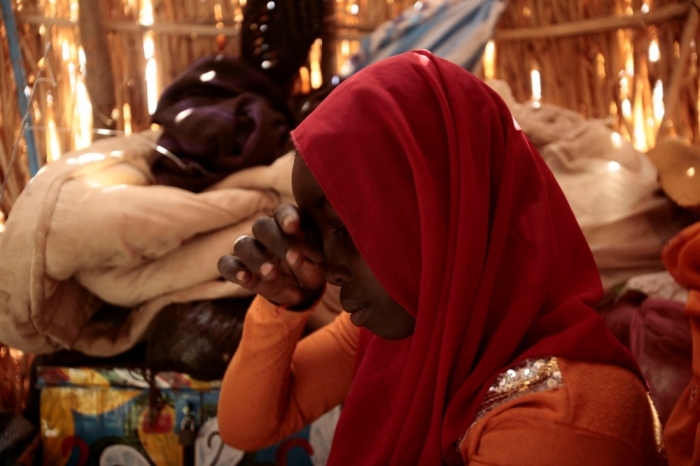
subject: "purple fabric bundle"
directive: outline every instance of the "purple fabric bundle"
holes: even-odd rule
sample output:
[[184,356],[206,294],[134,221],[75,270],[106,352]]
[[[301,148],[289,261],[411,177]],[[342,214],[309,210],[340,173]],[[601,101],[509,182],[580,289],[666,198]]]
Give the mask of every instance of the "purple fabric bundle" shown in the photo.
[[642,293],[629,291],[615,303],[611,310],[603,312],[602,316],[613,333],[632,352],[648,382],[652,398],[658,411],[661,422],[665,423],[692,375],[691,361],[692,349],[689,320],[684,311],[684,302],[655,298],[648,298]]
[[283,154],[288,134],[295,122],[284,93],[272,80],[237,59],[220,55],[203,58],[195,63],[174,80],[162,94],[152,120],[163,127],[163,133],[157,144],[179,158],[179,163],[164,155],[153,162],[152,171],[158,183],[198,192],[235,171],[257,165],[268,165]]

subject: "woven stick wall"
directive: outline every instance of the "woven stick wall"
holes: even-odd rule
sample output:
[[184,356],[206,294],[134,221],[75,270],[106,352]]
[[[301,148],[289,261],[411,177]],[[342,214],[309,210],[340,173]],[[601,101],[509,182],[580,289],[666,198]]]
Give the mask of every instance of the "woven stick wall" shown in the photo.
[[[700,144],[698,124],[697,9],[688,1],[654,0],[511,0],[498,26],[482,75],[508,81],[517,100],[550,103],[579,111],[589,117],[610,118],[613,126],[641,150],[654,146],[657,132],[680,136]],[[40,164],[60,156],[65,151],[88,144],[98,128],[109,134],[142,130],[150,125],[149,115],[162,88],[195,59],[218,50],[235,55],[239,49],[238,37],[245,0],[19,0],[16,7],[21,44],[30,85],[40,75],[51,79],[38,83],[32,105]],[[335,0],[334,40],[322,60],[336,70],[358,47],[358,39],[384,21],[413,6],[415,2],[402,0]],[[0,174],[4,180],[19,124],[8,50],[4,39],[0,48],[2,106],[0,113]],[[26,155],[22,144],[0,210],[6,214],[27,180]],[[321,84],[311,68],[301,71],[305,82],[296,88],[305,92]],[[311,54],[318,58],[321,48],[317,43]]]
[[[580,111],[585,116],[600,118],[611,117],[616,128],[640,150],[653,147],[663,119],[662,135],[675,134],[700,143],[698,120],[698,72],[696,44],[700,41],[696,8],[689,2],[655,0],[653,5],[639,0],[612,0],[581,2],[529,0],[515,0],[502,17],[495,39],[496,55],[495,77],[506,80],[511,86],[516,100],[528,100],[533,94],[531,77],[534,69],[539,73],[542,101]],[[674,85],[674,69],[679,73]],[[661,101],[663,95],[666,109]]]

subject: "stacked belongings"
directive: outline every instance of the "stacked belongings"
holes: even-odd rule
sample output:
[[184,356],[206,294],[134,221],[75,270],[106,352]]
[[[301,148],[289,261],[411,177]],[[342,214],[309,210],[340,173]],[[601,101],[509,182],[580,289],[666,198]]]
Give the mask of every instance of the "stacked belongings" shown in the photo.
[[[65,154],[61,159],[42,168],[17,199],[0,242],[0,342],[39,356],[38,361],[44,455],[60,463],[73,456],[95,458],[134,453],[162,464],[171,464],[184,442],[194,444],[197,434],[188,434],[189,425],[200,429],[207,423],[210,435],[217,431],[214,417],[219,382],[240,340],[242,320],[251,297],[248,291],[221,278],[216,267],[219,257],[229,252],[235,239],[250,232],[255,219],[272,213],[281,202],[291,202],[291,154],[286,154],[286,137],[295,122],[283,91],[266,76],[235,59],[215,55],[196,62],[165,90],[153,118],[161,130],[99,140],[86,149]],[[317,315],[326,322],[340,311],[337,296],[330,287]],[[220,445],[210,438],[197,442],[199,451],[216,456]],[[122,427],[106,433],[100,426],[118,426]]]
[[[283,156],[286,133],[294,123],[286,110],[285,101],[263,87],[267,78],[231,59],[209,57],[194,65],[167,90],[155,116],[164,126],[163,133],[148,131],[137,135],[98,140],[88,148],[68,154],[42,169],[17,200],[0,241],[2,282],[0,286],[0,341],[29,353],[48,353],[70,348],[93,356],[111,356],[125,351],[141,340],[159,311],[172,303],[247,296],[240,287],[220,280],[216,266],[219,255],[229,252],[233,239],[250,231],[251,225],[259,216],[271,213],[280,202],[291,201],[289,174],[291,159]],[[105,323],[91,320],[104,303],[133,310],[120,325],[104,333]]]

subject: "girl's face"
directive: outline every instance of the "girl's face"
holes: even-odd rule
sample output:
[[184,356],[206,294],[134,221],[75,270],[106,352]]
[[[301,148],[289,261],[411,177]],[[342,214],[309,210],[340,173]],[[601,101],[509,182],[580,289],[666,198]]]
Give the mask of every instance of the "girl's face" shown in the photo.
[[294,196],[302,215],[302,222],[307,222],[320,236],[325,257],[326,282],[341,287],[340,300],[344,310],[350,313],[352,322],[357,326],[364,327],[381,338],[396,340],[412,336],[416,320],[388,295],[360,254],[344,225],[301,157],[296,155],[292,173],[292,184]]

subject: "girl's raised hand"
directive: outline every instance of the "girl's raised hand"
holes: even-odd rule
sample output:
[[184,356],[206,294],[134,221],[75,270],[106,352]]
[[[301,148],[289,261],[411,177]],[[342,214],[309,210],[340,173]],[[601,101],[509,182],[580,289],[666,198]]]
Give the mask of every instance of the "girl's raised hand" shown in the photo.
[[274,303],[291,308],[304,308],[318,298],[324,287],[324,258],[320,242],[312,230],[303,227],[299,210],[291,204],[282,204],[276,210],[273,218],[263,216],[255,222],[252,230],[253,236],[242,236],[234,242],[233,255],[222,256],[218,263],[218,270],[224,278],[264,297]]

